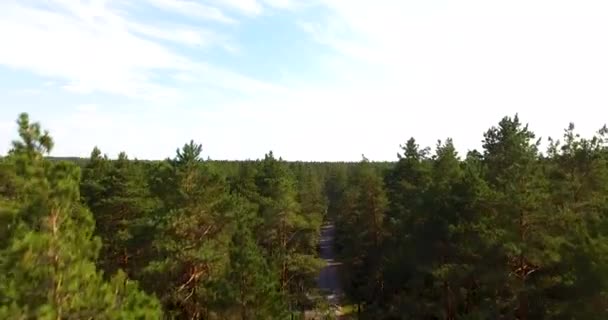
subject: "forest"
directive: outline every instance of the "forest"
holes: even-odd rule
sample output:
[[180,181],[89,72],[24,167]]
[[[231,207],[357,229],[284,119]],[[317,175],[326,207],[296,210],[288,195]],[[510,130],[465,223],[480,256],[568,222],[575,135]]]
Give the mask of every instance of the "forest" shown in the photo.
[[[324,262],[319,256],[320,229],[325,222],[336,225],[335,250],[340,264],[341,305],[353,310],[347,319],[607,319],[608,313],[608,130],[604,127],[591,137],[581,137],[571,123],[559,138],[542,140],[517,116],[506,116],[480,136],[481,148],[459,155],[450,137],[437,143],[433,149],[419,145],[413,137],[397,148],[393,162],[373,162],[363,157],[360,162],[288,162],[269,152],[256,161],[216,161],[203,154],[203,145],[191,140],[163,162],[133,159],[123,152],[112,160],[95,146],[88,159],[60,159],[49,157],[55,143],[50,133],[23,113],[18,118],[18,138],[0,162],[0,319],[303,319],[306,310],[328,310],[327,302],[316,281]],[[336,317],[326,313],[323,320]]]

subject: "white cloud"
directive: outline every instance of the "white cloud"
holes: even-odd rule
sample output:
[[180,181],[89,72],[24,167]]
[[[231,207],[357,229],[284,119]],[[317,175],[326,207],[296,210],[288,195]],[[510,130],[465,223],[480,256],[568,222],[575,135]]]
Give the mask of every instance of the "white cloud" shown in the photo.
[[[162,27],[125,18],[119,10],[102,1],[85,2],[61,0],[51,0],[47,9],[15,1],[0,2],[0,42],[3,48],[0,52],[0,64],[17,69],[26,70],[62,83],[61,87],[71,92],[80,93],[102,92],[157,101],[161,99],[173,101],[184,94],[184,89],[174,87],[168,82],[161,84],[157,81],[170,73],[187,74],[198,81],[213,86],[247,92],[269,86],[256,80],[179,54],[156,40],[167,40],[187,45],[208,46],[215,45],[233,51],[235,47],[213,32],[194,27],[170,25]],[[186,1],[169,2],[187,9]]]
[[139,23],[129,22],[127,25],[132,32],[146,36],[191,46],[208,46],[220,42],[220,37],[211,31],[184,26],[176,26],[166,25],[158,27]]
[[310,4],[305,1],[299,0],[301,1],[289,0],[262,0],[267,6],[283,9],[289,9],[305,5],[309,5]]
[[186,69],[192,63],[155,43],[136,37],[127,31],[121,21],[120,17],[107,8],[96,8],[97,14],[89,14],[94,10],[85,11],[79,5],[63,7],[82,14],[74,18],[61,13],[21,6],[11,2],[5,3],[0,6],[0,40],[3,44],[3,50],[0,50],[0,63],[14,68],[30,70],[44,76],[62,78],[69,82],[67,88],[81,92],[99,91],[133,96],[144,95],[150,92],[159,92],[165,90],[150,81],[148,72],[154,70]]
[[229,8],[234,9],[242,13],[249,15],[256,15],[260,14],[263,10],[263,6],[256,0],[215,0],[214,2],[222,6]]
[[151,4],[165,10],[170,10],[180,14],[225,23],[235,23],[235,20],[225,15],[222,11],[217,8],[205,5],[196,1],[182,0],[146,0]]
[[28,88],[24,89],[21,89],[16,91],[16,94],[20,95],[35,96],[40,95],[41,91],[40,89],[32,88]]
[[98,109],[98,105],[94,104],[84,104],[76,106],[76,110],[79,112],[84,113],[92,113],[97,111]]
[[[150,98],[138,108],[112,105],[114,112],[109,111],[103,101],[95,101],[98,107],[84,105],[47,121],[57,144],[56,155],[86,155],[95,144],[114,156],[123,149],[140,158],[162,158],[172,155],[176,147],[192,138],[203,143],[206,154],[215,159],[257,158],[270,149],[289,160],[359,160],[362,153],[374,160],[394,160],[400,144],[413,135],[421,144],[433,146],[436,140],[452,136],[461,151],[479,147],[483,132],[503,116],[518,112],[540,136],[559,135],[570,120],[590,132],[600,127],[607,118],[608,46],[605,40],[608,27],[608,3],[582,0],[574,4],[570,1],[421,1],[381,0],[372,4],[368,1],[319,0],[303,1],[257,0],[211,1],[230,22],[237,22],[224,14],[256,16],[260,20],[272,8],[291,8],[321,1],[328,10],[318,10],[327,16],[323,19],[307,14],[301,26],[319,42],[335,50],[315,57],[321,62],[309,70],[328,76],[307,81],[292,73],[284,79],[293,86],[263,82],[177,53],[164,42],[200,47],[248,49],[196,24],[173,25],[157,22],[153,24],[130,18],[112,7],[68,0],[49,2],[70,14],[49,11],[0,0],[0,63],[51,77],[71,90],[109,92]],[[169,11],[207,21],[214,19],[184,12],[184,8],[201,2],[189,1],[150,0]],[[161,108],[157,98],[183,95],[191,95],[168,108]],[[241,25],[227,26],[238,30]]]
[[[593,37],[603,35],[602,29],[596,28],[608,24],[604,18],[608,13],[608,2],[592,0],[577,1],[520,1],[499,2],[474,0],[432,3],[421,1],[379,0],[373,7],[366,1],[321,0],[332,12],[325,23],[303,23],[305,29],[313,34],[319,41],[332,46],[344,54],[393,68],[397,66],[404,67],[411,65],[413,59],[420,59],[424,62],[441,57],[468,55],[465,59],[476,60],[481,55],[509,56],[515,50],[527,50],[521,53],[536,56],[551,52],[555,49],[562,49],[554,54],[563,55],[564,49],[575,50],[577,54],[586,49],[605,48],[594,41]],[[591,23],[601,23],[593,27]]]
[[297,7],[301,7],[305,5],[310,5],[310,1],[306,1],[300,0],[301,1],[287,0],[219,0],[213,0],[213,2],[220,6],[222,6],[226,8],[235,10],[241,13],[246,15],[253,16],[259,15],[263,13],[265,9],[271,8],[282,9],[293,9]]
[[[377,141],[391,139],[391,132],[404,140],[410,135],[420,137],[427,144],[434,144],[434,140],[451,134],[463,150],[479,146],[482,132],[495,123],[504,115],[512,115],[517,112],[542,136],[559,135],[570,120],[593,132],[608,118],[606,88],[608,84],[608,44],[604,40],[608,26],[608,2],[602,1],[476,1],[440,2],[383,0],[371,4],[366,1],[321,0],[331,11],[325,21],[305,21],[300,25],[319,42],[336,50],[334,72],[349,74],[354,81],[337,87],[344,88],[352,106],[361,106],[361,111],[348,112],[350,116],[370,113],[364,106],[375,109],[371,118],[378,121],[360,122],[372,131],[382,132]],[[400,129],[386,129],[392,125]]]

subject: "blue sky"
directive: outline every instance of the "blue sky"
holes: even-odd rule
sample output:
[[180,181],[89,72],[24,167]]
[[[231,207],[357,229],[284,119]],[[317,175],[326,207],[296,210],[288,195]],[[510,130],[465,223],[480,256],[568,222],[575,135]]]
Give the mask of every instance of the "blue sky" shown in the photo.
[[446,1],[354,0],[2,0],[0,8],[0,153],[6,152],[15,133],[14,119],[24,110],[50,130],[56,141],[55,156],[87,156],[95,145],[113,157],[124,150],[132,157],[158,159],[173,156],[175,149],[191,138],[203,144],[205,155],[215,159],[256,159],[271,150],[289,160],[359,160],[362,153],[372,160],[395,160],[400,144],[413,135],[424,145],[434,146],[436,140],[452,136],[460,152],[479,147],[483,132],[505,115],[520,114],[540,136],[558,136],[571,120],[587,135],[602,126],[608,118],[608,3],[604,1],[522,0],[505,1],[479,0]]

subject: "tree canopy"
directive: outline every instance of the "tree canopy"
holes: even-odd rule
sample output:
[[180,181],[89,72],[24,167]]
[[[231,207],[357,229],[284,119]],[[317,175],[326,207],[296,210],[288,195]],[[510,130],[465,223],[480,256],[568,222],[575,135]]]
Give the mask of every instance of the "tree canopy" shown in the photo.
[[505,117],[480,136],[481,149],[459,154],[452,139],[439,140],[433,149],[419,145],[413,137],[402,144],[394,162],[372,162],[364,156],[357,163],[286,162],[271,151],[256,161],[214,161],[204,154],[203,144],[191,140],[165,161],[132,160],[124,151],[114,160],[95,147],[87,160],[63,160],[49,157],[56,141],[25,113],[17,119],[19,137],[5,157],[0,158],[0,319],[302,319],[306,311],[326,309],[327,302],[318,288],[318,274],[325,264],[319,257],[320,234],[324,223],[335,224],[335,249],[342,292],[340,304],[354,306],[358,319],[604,319],[608,314],[608,130],[604,127],[591,137],[581,137],[571,123],[559,139],[547,139],[546,148],[519,116]]

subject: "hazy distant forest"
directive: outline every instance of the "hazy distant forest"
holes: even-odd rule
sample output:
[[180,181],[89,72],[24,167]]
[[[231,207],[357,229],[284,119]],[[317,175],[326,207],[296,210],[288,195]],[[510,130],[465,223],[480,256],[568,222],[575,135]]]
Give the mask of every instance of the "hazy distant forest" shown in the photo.
[[396,149],[395,162],[322,163],[287,162],[270,152],[257,161],[210,161],[199,142],[188,142],[165,161],[130,160],[126,152],[111,160],[95,147],[88,159],[56,159],[47,157],[56,141],[24,113],[18,119],[19,137],[8,154],[0,160],[0,319],[301,319],[302,311],[326,308],[316,280],[323,263],[318,254],[320,226],[330,220],[336,227],[336,252],[341,263],[342,304],[355,310],[349,317],[363,319],[607,319],[608,311],[608,131],[604,126],[594,137],[580,137],[571,124],[558,139],[550,139],[540,151],[540,141],[518,116],[505,118],[481,135],[482,149],[458,155],[449,137],[432,148],[420,147],[412,137]]

